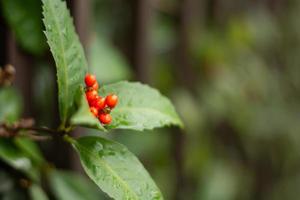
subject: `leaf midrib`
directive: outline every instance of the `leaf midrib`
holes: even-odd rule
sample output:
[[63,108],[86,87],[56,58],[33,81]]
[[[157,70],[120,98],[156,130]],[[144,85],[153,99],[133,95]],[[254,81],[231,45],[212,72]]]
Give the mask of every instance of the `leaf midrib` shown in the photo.
[[[98,159],[99,161],[102,165],[104,167],[109,171],[111,172],[112,176],[113,176],[122,183],[122,184],[126,190],[133,194],[134,197],[135,195],[135,199],[139,199],[137,195],[135,193],[118,174],[105,162],[100,159]],[[97,158],[98,158],[98,155],[89,150],[85,147],[76,141],[75,146],[77,146],[83,150],[83,151],[87,152],[92,159]]]
[[[67,101],[69,101],[68,96],[69,98],[69,92],[67,88],[68,83],[67,74],[67,66],[65,56],[65,50],[62,44],[63,44],[62,36],[60,31],[60,28],[57,17],[54,13],[54,7],[52,1],[53,0],[49,0],[51,5],[50,8],[52,15],[54,19],[54,23],[58,31],[57,30],[59,38],[59,42],[58,47],[59,45],[62,52],[63,68],[63,72],[65,80],[64,88],[65,96],[67,97]],[[62,120],[63,126],[66,122],[67,114],[67,110],[66,106],[63,106],[63,113],[64,115]]]
[[114,111],[117,112],[127,112],[132,110],[137,111],[141,111],[150,112],[161,115],[162,116],[166,118],[171,118],[170,123],[180,124],[181,126],[181,124],[180,120],[177,119],[172,116],[159,111],[155,109],[150,108],[138,107],[133,107],[125,106],[123,107],[118,108]]

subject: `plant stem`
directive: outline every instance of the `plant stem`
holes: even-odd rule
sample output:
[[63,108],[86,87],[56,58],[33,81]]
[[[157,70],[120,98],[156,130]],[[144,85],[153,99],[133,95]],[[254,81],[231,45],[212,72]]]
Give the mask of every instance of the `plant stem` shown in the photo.
[[47,127],[29,127],[31,128],[26,128],[22,130],[27,130],[31,131],[29,130],[33,131],[44,132],[50,133],[54,135],[61,135],[59,134],[63,132],[61,132],[53,129],[51,129]]
[[[46,140],[51,139],[54,137],[62,137],[65,132],[61,131],[60,131],[46,127],[36,127],[32,126],[31,122],[26,122],[22,121],[24,122],[18,122],[14,124],[10,125],[5,123],[0,123],[0,137],[14,137],[22,134],[34,140]],[[48,135],[44,135],[39,133],[42,132],[49,134]],[[22,131],[27,131],[24,133],[22,133]]]
[[71,143],[69,144],[74,144],[76,142],[73,138],[66,134],[65,134],[63,138],[64,138],[65,141]]

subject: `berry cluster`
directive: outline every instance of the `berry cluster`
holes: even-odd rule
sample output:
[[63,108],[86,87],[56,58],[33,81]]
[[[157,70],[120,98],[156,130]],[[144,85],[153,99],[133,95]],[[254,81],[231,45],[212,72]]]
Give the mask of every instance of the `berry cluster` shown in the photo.
[[95,76],[88,73],[85,77],[86,90],[85,93],[87,100],[89,104],[91,113],[96,117],[97,117],[102,124],[110,124],[112,120],[112,118],[110,114],[111,110],[116,106],[118,102],[118,98],[117,95],[113,94],[108,95],[104,98],[98,95],[99,84],[98,83]]

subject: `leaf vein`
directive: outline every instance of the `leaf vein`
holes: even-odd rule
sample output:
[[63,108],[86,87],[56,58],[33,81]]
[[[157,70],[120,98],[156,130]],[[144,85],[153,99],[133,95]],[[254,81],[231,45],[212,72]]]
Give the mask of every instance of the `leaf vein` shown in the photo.
[[[112,176],[113,176],[120,181],[120,184],[121,182],[125,189],[125,190],[129,191],[135,198],[136,199],[138,200],[139,199],[137,195],[135,193],[118,174],[105,162],[100,159],[98,159],[99,161],[102,165],[103,166],[109,171],[111,172]],[[76,141],[75,146],[77,146],[87,153],[88,153],[89,157],[92,159],[94,159],[94,157],[98,157],[98,155],[89,150],[79,143],[77,142]]]
[[[63,68],[63,72],[65,80],[64,88],[65,96],[69,97],[69,92],[67,87],[68,83],[67,74],[67,67],[66,63],[65,50],[63,46],[63,41],[62,36],[60,31],[58,31],[57,30],[59,40],[58,45],[61,50],[62,54],[62,60],[64,67],[61,68]],[[51,3],[50,9],[52,13],[52,15],[54,19],[54,23],[57,29],[58,30],[60,30],[61,29],[58,21],[57,16],[54,12],[54,7],[52,1],[50,0],[51,1],[47,1]],[[63,107],[64,119],[62,119],[63,122],[61,123],[65,124],[66,122],[67,111],[67,107],[65,106]]]

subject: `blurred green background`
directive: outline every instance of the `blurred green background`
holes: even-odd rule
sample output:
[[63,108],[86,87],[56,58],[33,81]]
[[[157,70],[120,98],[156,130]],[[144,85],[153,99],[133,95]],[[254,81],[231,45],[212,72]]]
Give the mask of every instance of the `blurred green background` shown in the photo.
[[[172,99],[185,124],[185,129],[167,128],[140,133],[131,131],[117,131],[105,136],[113,138],[124,144],[139,157],[162,191],[166,199],[194,200],[260,200],[299,199],[300,193],[300,22],[300,2],[296,0],[104,0],[93,0],[83,1],[68,1],[80,38],[84,45],[89,61],[89,70],[96,74],[99,83],[104,84],[126,79],[145,82],[156,88]],[[1,0],[1,66],[10,62],[18,69],[15,85],[24,98],[23,116],[34,116],[40,125],[56,126],[58,122],[55,70],[51,56],[48,51],[42,31],[40,0]],[[78,158],[69,152],[69,158],[57,156],[60,151],[70,152],[69,148],[55,140],[52,144],[40,144],[47,159],[56,167],[81,172],[78,166]],[[3,184],[9,170],[1,165],[0,193],[9,186]],[[99,134],[93,130],[81,129],[75,134]]]

